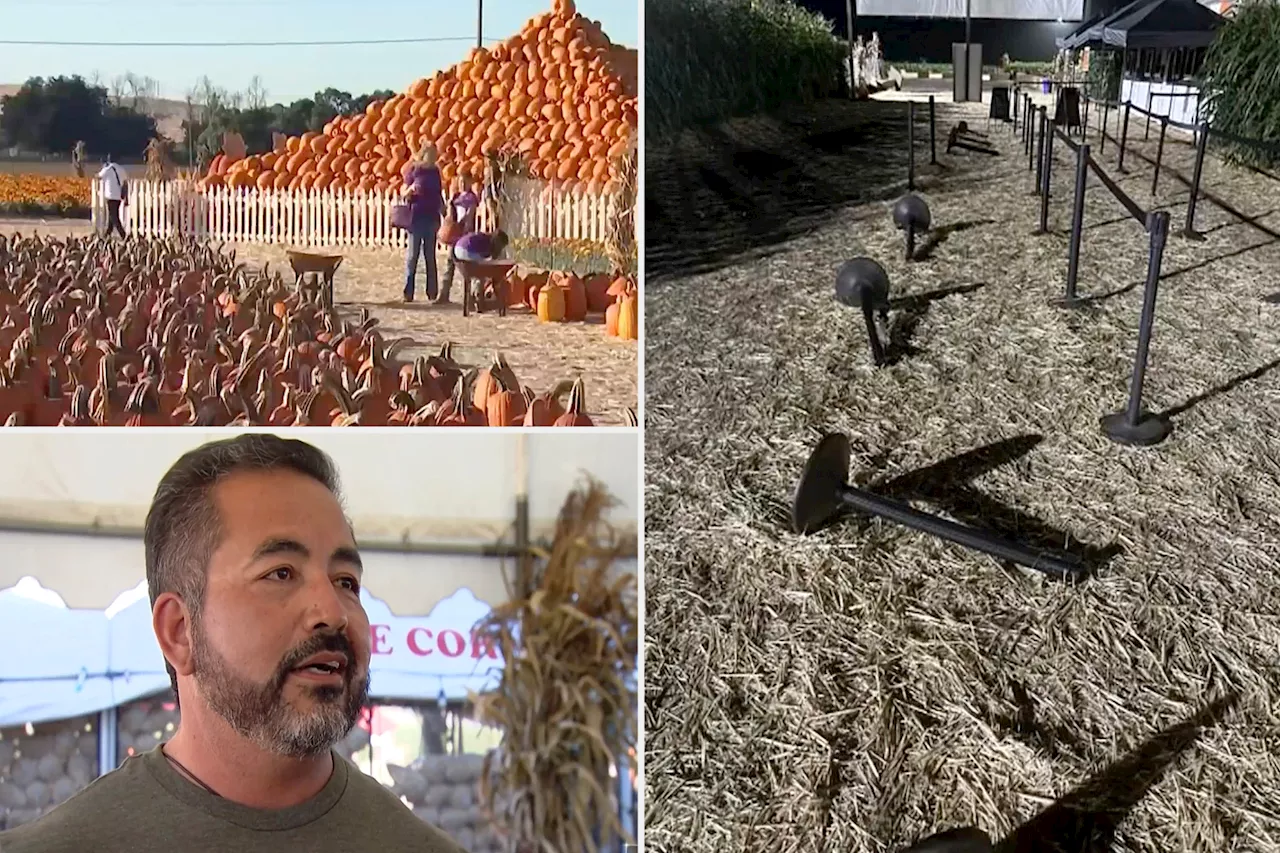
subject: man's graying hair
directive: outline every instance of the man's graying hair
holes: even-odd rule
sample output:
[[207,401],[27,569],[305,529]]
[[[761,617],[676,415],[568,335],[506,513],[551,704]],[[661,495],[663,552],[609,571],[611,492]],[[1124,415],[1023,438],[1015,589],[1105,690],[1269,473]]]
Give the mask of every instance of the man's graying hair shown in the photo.
[[[207,443],[181,456],[162,478],[155,493],[145,523],[144,537],[146,578],[152,607],[161,593],[176,593],[189,608],[193,621],[199,619],[206,587],[208,563],[221,538],[220,520],[211,493],[218,482],[232,473],[283,470],[299,473],[323,484],[336,497],[340,497],[338,474],[328,454],[305,442],[262,433],[247,433],[228,439]],[[165,662],[176,697],[177,682],[175,669]]]

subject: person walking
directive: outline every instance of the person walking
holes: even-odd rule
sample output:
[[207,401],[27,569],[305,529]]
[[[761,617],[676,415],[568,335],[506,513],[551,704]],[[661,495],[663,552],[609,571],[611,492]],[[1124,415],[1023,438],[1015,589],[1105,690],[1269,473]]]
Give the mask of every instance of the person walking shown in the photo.
[[425,289],[427,298],[434,300],[437,295],[438,278],[437,274],[436,243],[444,201],[441,177],[437,162],[437,150],[431,142],[425,142],[412,162],[405,178],[404,195],[408,198],[411,210],[410,237],[407,253],[404,288],[404,302],[409,303],[414,301],[416,271],[420,255],[425,255],[426,276]]
[[106,201],[108,220],[106,232],[108,236],[114,231],[118,231],[121,238],[127,237],[120,216],[121,205],[127,205],[127,177],[123,169],[114,162],[112,155],[108,152],[104,165],[97,175],[103,196]]
[[460,172],[457,178],[457,190],[449,200],[449,217],[456,225],[447,246],[448,250],[446,266],[439,296],[434,302],[447,305],[456,268],[455,246],[460,239],[476,231],[477,214],[480,202],[479,198],[472,189],[472,182],[469,173],[464,170]]

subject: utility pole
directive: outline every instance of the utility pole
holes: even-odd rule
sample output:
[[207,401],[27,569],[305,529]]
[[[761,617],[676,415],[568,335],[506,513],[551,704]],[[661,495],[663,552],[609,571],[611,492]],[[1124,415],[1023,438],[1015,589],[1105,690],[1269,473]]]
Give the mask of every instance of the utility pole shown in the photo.
[[854,45],[856,26],[855,22],[856,10],[856,0],[846,0],[849,75],[850,95],[851,99],[856,99],[856,89],[855,85],[856,73],[854,66]]
[[971,49],[971,16],[972,0],[966,0],[965,31],[964,80],[965,101],[969,101],[970,89],[969,85],[970,77]]
[[477,0],[477,48],[483,48],[483,0]]

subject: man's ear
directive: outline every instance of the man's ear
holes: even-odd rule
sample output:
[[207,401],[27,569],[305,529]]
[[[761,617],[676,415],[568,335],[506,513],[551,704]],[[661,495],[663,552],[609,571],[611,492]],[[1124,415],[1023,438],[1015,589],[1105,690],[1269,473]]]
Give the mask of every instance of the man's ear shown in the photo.
[[191,621],[190,614],[186,605],[176,593],[167,592],[158,596],[153,607],[153,629],[159,645],[166,660],[178,675],[190,676],[194,670],[192,658]]

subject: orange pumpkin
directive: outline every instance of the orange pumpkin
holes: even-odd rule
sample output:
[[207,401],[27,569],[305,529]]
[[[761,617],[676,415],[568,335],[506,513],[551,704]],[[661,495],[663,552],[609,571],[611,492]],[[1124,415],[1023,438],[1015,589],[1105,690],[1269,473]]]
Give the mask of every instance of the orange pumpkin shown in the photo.
[[586,319],[588,308],[586,292],[583,280],[575,274],[569,273],[561,277],[560,286],[565,290],[564,298],[565,302],[564,319],[568,322],[580,322]]

